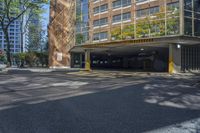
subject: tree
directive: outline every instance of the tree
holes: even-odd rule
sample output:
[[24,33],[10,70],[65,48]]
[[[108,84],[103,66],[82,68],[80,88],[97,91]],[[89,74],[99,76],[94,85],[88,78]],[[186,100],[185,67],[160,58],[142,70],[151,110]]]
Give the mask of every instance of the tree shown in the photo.
[[129,24],[131,25],[126,25],[122,30],[122,38],[125,39],[133,39],[134,37],[135,32],[134,25],[135,24]]
[[10,47],[10,41],[9,34],[8,30],[11,24],[22,17],[25,13],[31,10],[36,10],[43,4],[47,3],[49,1],[47,0],[0,0],[1,5],[0,6],[0,24],[2,29],[5,36],[5,37],[7,44],[7,51],[6,49],[7,59],[10,66],[11,64],[11,60]]
[[0,55],[0,63],[2,63],[6,64],[7,60],[6,61],[6,56],[4,52],[3,51]]
[[111,34],[112,40],[121,40],[122,39],[121,32],[122,32],[121,27],[115,27],[117,28],[113,28],[111,31]]
[[165,8],[163,7],[161,7],[159,12],[154,14],[151,14],[151,16],[147,16],[144,18],[137,20],[136,29],[136,35],[138,38],[149,37],[155,37],[167,35],[174,35],[179,33],[179,13],[178,9],[174,8],[167,8],[167,12],[165,12]]
[[178,9],[173,7],[169,7],[168,9],[167,22],[167,34],[170,35],[174,35],[179,34],[180,29],[179,24],[179,20],[180,22],[179,17],[180,17],[179,15],[179,11]]
[[84,40],[84,38],[83,34],[79,33],[77,34],[76,35],[76,43],[78,44],[82,44]]
[[22,47],[25,46],[24,41],[24,35],[29,33],[27,33],[28,31],[29,25],[36,16],[38,17],[38,20],[41,19],[41,15],[44,11],[41,6],[39,7],[38,8],[33,10],[33,9],[28,10],[25,14],[22,15],[20,23],[20,29],[21,37],[20,35],[21,41],[21,52],[25,51],[26,50]]
[[36,23],[38,24],[31,23],[28,27],[28,43],[26,47],[26,50],[30,52],[31,51],[41,51],[43,43],[44,43],[44,37],[46,36],[44,30],[43,31],[42,26],[40,22]]
[[[23,67],[24,67],[25,57],[26,57],[26,53],[16,53],[18,54],[14,54],[15,61],[18,66]],[[21,64],[20,65],[20,63],[21,63]]]
[[133,39],[134,37],[135,28],[134,30],[134,24],[129,24],[123,27],[117,27],[112,29],[111,32],[111,36],[113,40],[118,40]]
[[137,20],[136,27],[136,36],[137,38],[141,38],[148,37],[150,35],[150,31],[152,24],[151,26],[151,21],[149,16],[145,17],[147,18],[144,18]]

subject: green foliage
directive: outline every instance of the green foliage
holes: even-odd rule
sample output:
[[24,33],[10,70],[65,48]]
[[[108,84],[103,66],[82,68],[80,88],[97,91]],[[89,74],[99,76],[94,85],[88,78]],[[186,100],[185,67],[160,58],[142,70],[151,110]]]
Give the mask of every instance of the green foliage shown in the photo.
[[[175,35],[179,33],[179,14],[178,10],[172,11],[174,10],[169,9],[167,15],[165,14],[165,10],[164,7],[161,7],[160,12],[155,14],[151,16],[148,16],[142,19],[137,20],[136,29],[136,37],[139,38],[152,37],[156,37],[168,35]],[[167,16],[166,20],[165,18]],[[166,25],[165,23],[166,21]]]
[[37,58],[36,54],[33,52],[28,52],[30,53],[26,53],[25,62],[26,60],[26,63],[30,66],[28,67],[33,67],[35,62],[36,62]]
[[111,32],[111,37],[115,39],[112,40],[121,40],[122,39],[121,32],[121,27],[116,27],[118,28],[114,28]]
[[76,35],[76,44],[82,44],[84,40],[84,36],[80,33]]
[[179,34],[180,27],[179,26],[179,20],[180,22],[179,17],[179,10],[175,8],[176,9],[171,8],[167,9],[171,12],[168,13],[167,20],[167,33],[168,35],[172,35]]
[[[163,7],[162,6],[159,13],[156,13],[151,16],[147,16],[144,18],[138,19],[136,25],[136,29],[134,27],[135,27],[134,24],[132,24],[122,27],[117,27],[112,29],[111,32],[111,36],[113,40],[118,40],[131,39],[135,38],[134,33],[135,35],[135,29],[136,31],[136,36],[137,38],[156,37],[168,35],[175,35],[179,33],[179,14],[178,10],[169,10],[172,12],[168,12],[167,17],[165,20],[166,15]],[[166,21],[166,25],[165,23]]]
[[114,40],[118,40],[133,39],[134,37],[134,30],[135,32],[134,28],[134,24],[132,24],[124,26],[121,30],[121,27],[117,27],[112,30],[111,32],[111,36],[113,39]]
[[15,63],[16,61],[17,66],[20,66],[20,63],[23,65],[25,61],[26,53],[17,53],[12,56],[15,58]]
[[150,32],[151,26],[152,26],[150,20],[149,16],[148,18],[147,16],[146,18],[138,20],[136,26],[136,37],[139,38],[144,37],[148,37]]
[[7,64],[6,54],[5,56],[5,54],[1,54],[0,57],[0,62],[6,64]]
[[40,63],[41,64],[43,68],[44,64],[47,68],[48,64],[48,52],[35,52],[35,54],[37,57],[37,62],[36,60],[37,67]]
[[14,55],[15,61],[19,68],[20,67],[24,67],[25,64],[29,66],[28,67],[40,66],[44,67],[45,65],[47,68],[48,64],[48,52],[29,52],[25,53],[18,53]]
[[30,24],[28,28],[29,32],[28,37],[28,44],[26,48],[28,51],[36,51],[40,50],[41,46],[43,42],[42,41],[44,40],[45,34],[42,28],[42,26],[40,22],[38,25],[32,24]]
[[125,26],[122,30],[122,38],[125,39],[133,39],[134,37],[135,27],[134,29],[134,24],[132,24]]
[[12,23],[16,20],[21,19],[27,12],[31,12],[32,11],[36,13],[37,13],[41,12],[39,10],[43,5],[48,3],[48,0],[0,0],[1,5],[0,14],[0,25],[2,30],[3,30],[7,44],[7,59],[9,63],[9,65],[11,65],[11,61],[10,46],[10,35],[8,31],[11,24]]

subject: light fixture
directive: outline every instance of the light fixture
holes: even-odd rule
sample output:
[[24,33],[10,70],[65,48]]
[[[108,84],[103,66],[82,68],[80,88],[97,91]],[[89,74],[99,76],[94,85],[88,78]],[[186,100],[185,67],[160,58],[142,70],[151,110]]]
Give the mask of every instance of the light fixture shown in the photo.
[[144,48],[139,49],[142,51],[144,51]]
[[181,47],[181,45],[179,44],[177,44],[177,48],[180,49]]

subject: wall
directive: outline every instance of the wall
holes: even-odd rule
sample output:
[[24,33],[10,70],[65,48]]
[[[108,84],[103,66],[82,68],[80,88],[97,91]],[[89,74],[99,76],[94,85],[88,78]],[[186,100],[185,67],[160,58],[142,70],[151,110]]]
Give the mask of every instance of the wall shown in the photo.
[[70,67],[70,55],[69,51],[75,44],[74,34],[75,20],[75,1],[73,0],[51,0],[50,7],[50,22],[48,31],[49,41],[49,67]]

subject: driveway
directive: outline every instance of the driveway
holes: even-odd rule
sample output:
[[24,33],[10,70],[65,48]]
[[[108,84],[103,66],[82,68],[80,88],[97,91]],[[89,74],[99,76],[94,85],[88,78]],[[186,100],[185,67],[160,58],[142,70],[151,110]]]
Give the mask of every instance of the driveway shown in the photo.
[[138,73],[106,71],[82,72],[51,72],[41,73],[28,72],[13,72],[0,74],[0,133],[139,133],[143,132],[154,133],[200,133],[200,94],[199,77],[192,75],[170,75],[162,73]]

